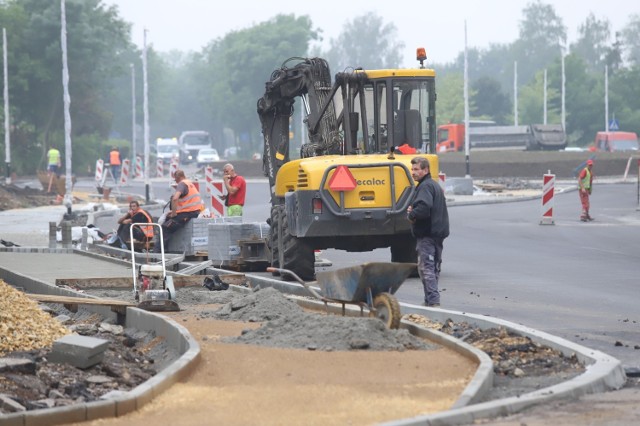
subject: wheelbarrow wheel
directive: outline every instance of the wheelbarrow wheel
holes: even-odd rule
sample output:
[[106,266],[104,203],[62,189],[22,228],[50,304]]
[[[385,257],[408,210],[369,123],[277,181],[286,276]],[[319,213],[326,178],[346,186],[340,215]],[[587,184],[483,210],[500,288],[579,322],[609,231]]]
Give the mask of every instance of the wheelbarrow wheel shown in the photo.
[[373,301],[373,309],[370,314],[370,316],[375,317],[383,321],[388,328],[392,329],[396,329],[399,327],[401,318],[401,312],[399,304],[396,298],[389,293],[381,293],[375,297]]

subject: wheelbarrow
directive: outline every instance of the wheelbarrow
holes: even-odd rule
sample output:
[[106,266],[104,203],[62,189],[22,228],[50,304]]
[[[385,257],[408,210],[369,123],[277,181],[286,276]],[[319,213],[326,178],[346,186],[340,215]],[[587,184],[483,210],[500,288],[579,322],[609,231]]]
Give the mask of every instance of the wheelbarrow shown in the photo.
[[270,272],[276,272],[291,276],[306,288],[313,296],[326,303],[338,303],[342,305],[342,314],[345,315],[345,305],[352,304],[360,306],[361,315],[365,306],[369,309],[369,316],[381,319],[388,328],[395,329],[399,327],[401,316],[400,306],[394,294],[405,280],[416,267],[416,263],[402,263],[372,262],[331,271],[325,271],[316,273],[317,283],[322,291],[318,292],[291,270],[270,267],[266,270]]

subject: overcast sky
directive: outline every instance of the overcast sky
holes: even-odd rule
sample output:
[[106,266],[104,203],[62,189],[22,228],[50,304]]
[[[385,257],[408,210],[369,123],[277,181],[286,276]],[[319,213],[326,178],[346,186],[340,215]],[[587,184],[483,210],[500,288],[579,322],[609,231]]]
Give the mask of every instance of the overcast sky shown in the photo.
[[[124,20],[133,24],[132,31],[133,42],[142,47],[144,28],[148,29],[147,42],[160,52],[174,49],[198,51],[212,40],[223,37],[230,31],[247,28],[279,14],[309,15],[314,26],[323,30],[324,47],[328,47],[328,40],[337,37],[348,20],[373,12],[382,17],[385,23],[394,23],[398,31],[398,39],[405,44],[405,66],[415,66],[415,47],[426,47],[429,62],[443,63],[452,61],[464,47],[464,21],[467,21],[468,47],[486,48],[492,43],[508,43],[516,40],[523,9],[531,0],[458,0],[407,2],[383,0],[354,1],[336,0],[278,0],[103,0],[105,4],[117,5]],[[568,29],[569,42],[575,40],[578,25],[592,12],[600,19],[608,18],[615,33],[628,23],[630,14],[640,14],[640,4],[630,0],[545,0],[544,4],[552,4]],[[304,52],[291,52],[296,56]]]

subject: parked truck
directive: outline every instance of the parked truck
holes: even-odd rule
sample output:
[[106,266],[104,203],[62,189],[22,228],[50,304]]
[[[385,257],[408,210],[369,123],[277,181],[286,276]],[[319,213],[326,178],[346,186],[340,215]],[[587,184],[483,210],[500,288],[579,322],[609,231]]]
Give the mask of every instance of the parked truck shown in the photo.
[[[487,122],[471,122],[469,128],[469,144],[471,150],[501,150],[505,149],[518,150],[560,150],[566,148],[566,135],[561,125],[557,124],[546,125],[538,124],[515,126],[507,126],[487,125]],[[464,151],[465,147],[465,124],[446,124],[438,127],[437,153]]]
[[637,134],[634,132],[614,131],[612,132],[597,132],[593,145],[588,149],[591,151],[616,152],[627,151],[639,151],[639,144]]
[[197,156],[200,149],[208,148],[212,148],[212,140],[208,132],[199,130],[183,131],[179,138],[179,142],[181,153],[181,163],[187,164],[196,161]]

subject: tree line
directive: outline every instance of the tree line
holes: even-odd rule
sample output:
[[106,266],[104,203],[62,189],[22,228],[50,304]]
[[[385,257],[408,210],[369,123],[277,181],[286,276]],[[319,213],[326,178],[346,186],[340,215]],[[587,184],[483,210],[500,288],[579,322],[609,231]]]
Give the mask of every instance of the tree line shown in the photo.
[[[244,156],[263,150],[256,104],[271,73],[290,57],[320,56],[327,59],[333,72],[350,68],[398,68],[402,62],[399,53],[404,46],[394,24],[371,12],[346,21],[340,34],[321,49],[322,29],[315,27],[310,17],[280,14],[252,26],[224,34],[196,52],[158,52],[151,42],[147,52],[151,139],[178,136],[182,130],[208,130],[220,150],[235,145]],[[614,33],[609,20],[591,15],[578,27],[578,39],[567,45],[567,28],[552,6],[538,0],[528,4],[522,11],[518,38],[513,42],[468,50],[471,117],[506,124],[513,123],[513,63],[518,62],[518,114],[520,123],[541,123],[543,110],[543,72],[548,71],[548,122],[559,123],[561,103],[561,52],[565,54],[566,122],[570,145],[586,146],[604,126],[604,67],[609,67],[609,110],[627,131],[640,131],[640,15],[632,15],[624,28]],[[113,146],[118,146],[125,157],[131,156],[131,135],[136,131],[138,152],[142,152],[143,87],[140,49],[132,43],[131,24],[122,19],[116,6],[107,6],[100,0],[66,0],[66,8],[74,173],[85,173]],[[60,2],[38,0],[0,0],[0,25],[6,29],[11,127],[12,169],[19,174],[31,174],[45,166],[45,153],[51,146],[64,150],[60,30]],[[438,123],[463,121],[463,52],[451,63],[431,64],[437,71]],[[137,125],[132,129],[132,68],[134,73]],[[4,154],[4,128],[1,129],[0,149]]]

